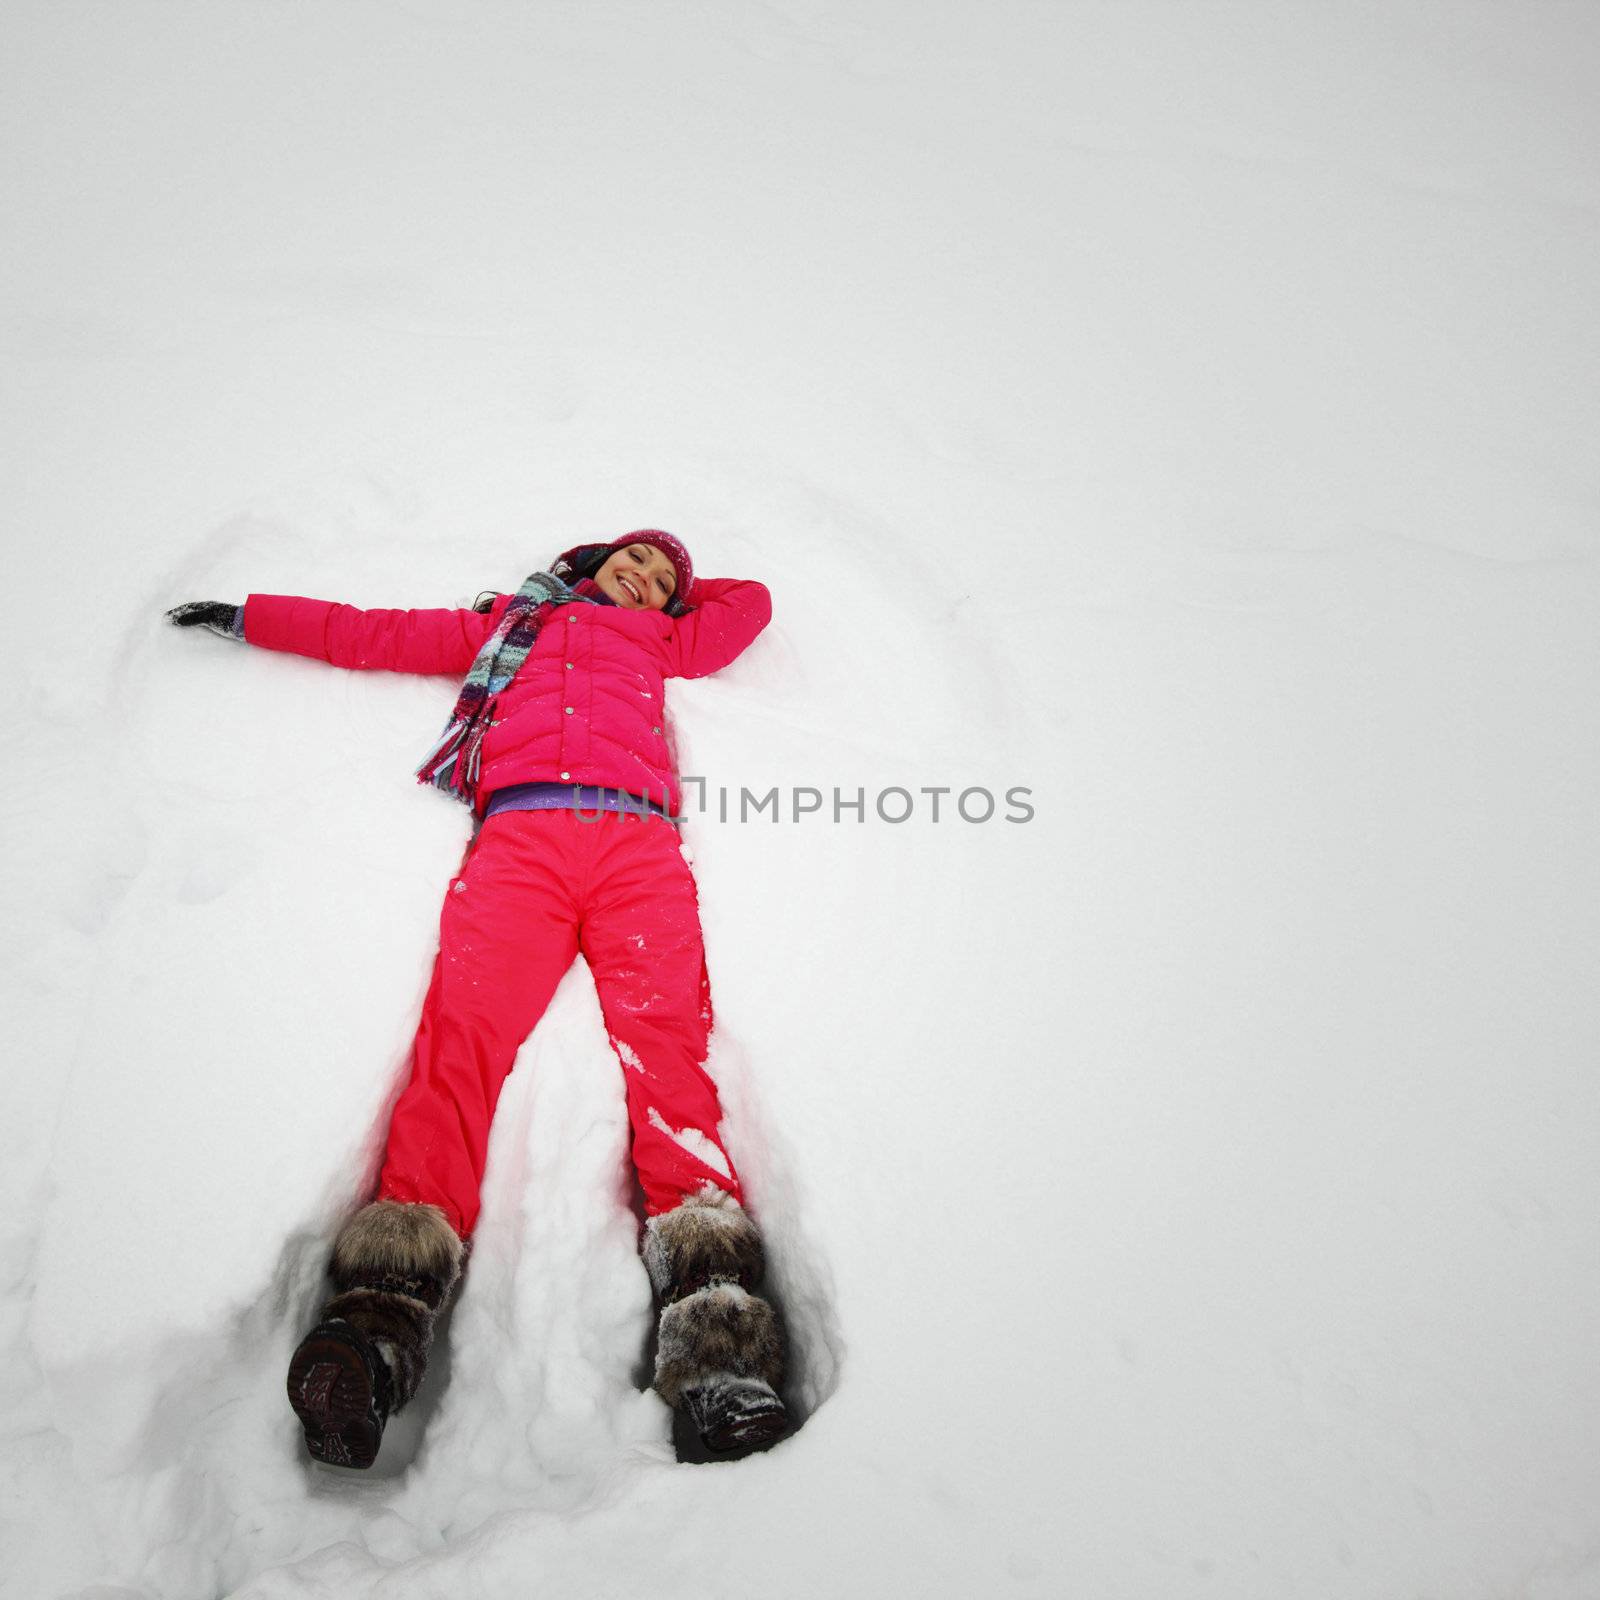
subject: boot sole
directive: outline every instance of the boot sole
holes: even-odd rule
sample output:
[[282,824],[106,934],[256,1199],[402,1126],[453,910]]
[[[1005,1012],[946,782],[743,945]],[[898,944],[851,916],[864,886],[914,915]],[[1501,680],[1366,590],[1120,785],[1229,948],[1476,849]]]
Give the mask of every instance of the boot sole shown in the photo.
[[727,1383],[697,1387],[684,1393],[684,1408],[706,1450],[720,1457],[748,1454],[776,1441],[791,1430],[791,1421],[781,1400],[767,1384],[758,1380],[734,1380]]
[[742,1418],[701,1436],[707,1449],[721,1455],[749,1453],[777,1440],[790,1430],[790,1421],[785,1410],[780,1409]]
[[361,1350],[335,1334],[317,1332],[303,1341],[292,1359],[287,1378],[288,1398],[302,1425],[310,1456],[329,1465],[355,1469],[369,1468],[377,1457],[383,1426],[374,1401],[373,1375]]

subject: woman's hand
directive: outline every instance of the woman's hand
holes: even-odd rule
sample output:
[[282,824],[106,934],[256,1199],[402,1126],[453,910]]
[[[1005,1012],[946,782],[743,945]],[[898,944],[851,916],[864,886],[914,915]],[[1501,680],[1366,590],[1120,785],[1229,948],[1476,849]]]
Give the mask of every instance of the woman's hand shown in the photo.
[[231,603],[215,602],[188,602],[166,611],[166,619],[177,627],[203,627],[223,637],[237,639],[233,624],[238,607]]

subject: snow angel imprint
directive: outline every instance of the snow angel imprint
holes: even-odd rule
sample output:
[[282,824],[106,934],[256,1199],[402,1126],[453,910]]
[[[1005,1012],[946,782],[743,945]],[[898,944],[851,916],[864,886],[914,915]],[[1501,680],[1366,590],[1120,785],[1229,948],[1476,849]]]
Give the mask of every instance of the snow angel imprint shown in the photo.
[[172,622],[346,667],[466,675],[452,716],[417,775],[470,805],[479,827],[441,909],[440,947],[414,1040],[409,1078],[391,1118],[377,1196],[346,1223],[332,1247],[332,1293],[291,1360],[287,1387],[312,1457],[349,1468],[373,1464],[387,1419],[410,1401],[422,1380],[435,1322],[457,1285],[476,1220],[491,1120],[504,1077],[579,950],[592,970],[608,1034],[624,1067],[633,1159],[646,1201],[643,1255],[660,1307],[654,1385],[713,1453],[739,1454],[773,1441],[790,1425],[781,1396],[783,1335],[772,1306],[756,1294],[764,1258],[732,1158],[719,1136],[719,1097],[704,1067],[712,1015],[694,881],[676,835],[681,796],[664,732],[664,679],[710,675],[740,656],[771,619],[768,589],[753,580],[695,578],[687,550],[672,534],[644,529],[607,544],[578,545],[520,587],[469,610],[365,610],[312,599],[252,594],[243,606],[198,601],[167,613]]

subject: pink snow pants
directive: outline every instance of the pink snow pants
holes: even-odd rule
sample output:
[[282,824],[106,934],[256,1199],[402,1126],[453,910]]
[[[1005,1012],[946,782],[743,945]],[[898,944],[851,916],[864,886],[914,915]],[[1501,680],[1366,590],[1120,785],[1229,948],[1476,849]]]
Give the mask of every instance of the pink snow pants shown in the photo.
[[464,1239],[476,1224],[490,1126],[500,1090],[518,1052],[580,949],[593,975],[608,1035],[623,1065],[635,1165],[650,1215],[671,1209],[707,1182],[742,1200],[738,1177],[718,1135],[720,1101],[703,1065],[712,1017],[695,883],[673,825],[660,818],[563,810],[502,812],[484,821],[444,899],[438,955],[415,1039],[410,1078],[393,1112],[379,1190],[380,1198],[438,1204]]

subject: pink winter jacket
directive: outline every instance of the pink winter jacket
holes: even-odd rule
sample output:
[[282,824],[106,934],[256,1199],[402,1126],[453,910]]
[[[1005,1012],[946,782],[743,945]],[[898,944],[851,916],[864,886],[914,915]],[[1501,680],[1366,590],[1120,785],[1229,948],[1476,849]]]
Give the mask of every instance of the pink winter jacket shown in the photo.
[[[708,676],[738,658],[771,619],[770,595],[764,584],[751,580],[696,578],[694,610],[682,617],[603,604],[573,604],[556,608],[542,628],[524,665],[498,700],[496,720],[484,739],[477,810],[481,813],[494,790],[517,783],[558,782],[619,788],[680,811],[680,789],[664,733],[664,678]],[[343,667],[448,675],[462,680],[512,597],[500,594],[489,613],[455,609],[369,610],[314,599],[251,594],[244,607],[244,634],[251,645],[309,656]],[[418,761],[437,730],[429,728],[419,740]]]

